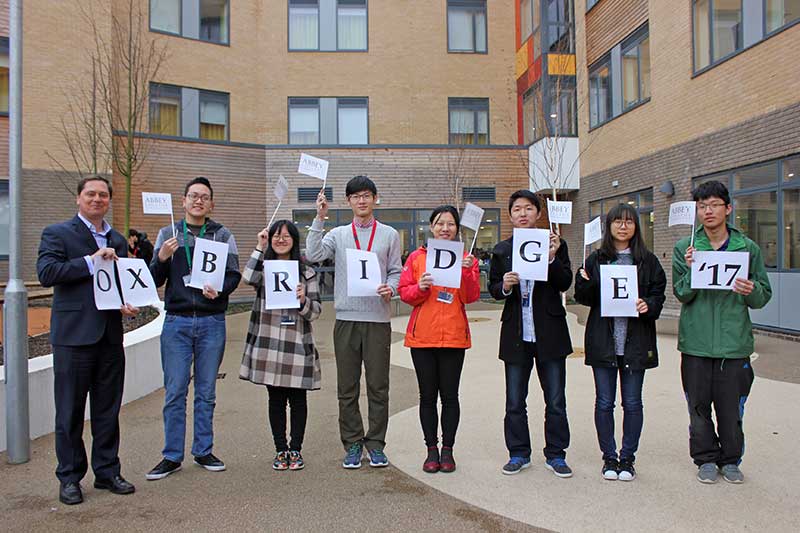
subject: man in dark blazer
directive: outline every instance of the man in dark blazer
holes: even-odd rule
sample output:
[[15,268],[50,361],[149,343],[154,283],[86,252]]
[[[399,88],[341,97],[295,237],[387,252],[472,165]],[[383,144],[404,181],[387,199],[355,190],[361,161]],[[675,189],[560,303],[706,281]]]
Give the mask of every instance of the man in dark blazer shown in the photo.
[[56,475],[60,482],[59,500],[69,506],[83,501],[80,483],[88,468],[86,453],[82,437],[86,398],[90,394],[91,427],[93,440],[91,461],[95,477],[94,487],[118,494],[134,493],[135,487],[120,476],[118,417],[122,398],[125,366],[121,315],[135,316],[139,310],[127,304],[118,311],[100,311],[95,307],[93,287],[94,257],[111,260],[127,256],[127,240],[104,220],[112,197],[111,185],[104,177],[92,176],[79,181],[77,201],[78,214],[71,220],[46,227],[43,231],[37,262],[38,278],[43,287],[54,287],[50,337],[54,354],[55,444],[58,463]]
[[[514,474],[530,466],[531,444],[528,422],[526,401],[530,377],[534,363],[545,400],[545,466],[559,477],[572,477],[572,472],[565,460],[570,437],[566,409],[566,358],[572,351],[571,341],[560,294],[571,286],[572,272],[566,243],[555,233],[550,234],[548,281],[533,281],[521,279],[512,269],[512,237],[495,245],[490,265],[490,292],[496,300],[505,300],[501,321],[500,347],[499,354],[505,365],[506,393],[506,413],[504,421],[504,433],[511,460],[501,469],[504,474]],[[534,228],[541,213],[541,202],[535,194],[528,190],[518,190],[509,199],[509,215],[514,228]]]

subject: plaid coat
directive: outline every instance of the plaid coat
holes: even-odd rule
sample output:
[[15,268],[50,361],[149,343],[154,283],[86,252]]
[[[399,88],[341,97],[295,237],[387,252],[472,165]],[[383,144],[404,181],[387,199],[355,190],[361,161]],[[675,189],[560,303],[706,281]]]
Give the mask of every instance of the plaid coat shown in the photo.
[[[321,310],[318,281],[315,271],[308,266],[301,266],[301,283],[305,284],[306,296],[305,303],[300,309],[282,310],[264,310],[264,303],[262,254],[254,249],[243,272],[243,280],[256,288],[256,297],[251,315],[239,377],[257,384],[312,390],[320,389],[321,375],[319,355],[314,343],[311,322],[320,316]],[[296,324],[291,326],[281,326],[281,315],[292,315],[296,320]]]

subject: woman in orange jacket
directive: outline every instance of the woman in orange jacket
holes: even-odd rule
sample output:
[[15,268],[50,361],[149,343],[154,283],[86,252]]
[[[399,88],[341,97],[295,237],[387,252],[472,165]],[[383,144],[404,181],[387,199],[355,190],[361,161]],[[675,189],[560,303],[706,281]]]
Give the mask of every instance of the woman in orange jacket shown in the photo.
[[[420,391],[419,413],[428,455],[422,469],[429,473],[454,471],[456,467],[452,450],[460,415],[458,389],[466,349],[472,346],[465,305],[479,300],[480,290],[478,263],[472,255],[465,255],[462,261],[461,287],[457,289],[433,285],[432,276],[426,270],[427,249],[423,245],[408,257],[401,275],[399,293],[402,300],[414,307],[407,327],[405,346],[410,347]],[[459,236],[460,218],[455,206],[443,205],[433,211],[430,218],[430,229],[435,239],[454,240]],[[441,398],[442,449],[440,454],[438,447],[438,427],[437,396]]]

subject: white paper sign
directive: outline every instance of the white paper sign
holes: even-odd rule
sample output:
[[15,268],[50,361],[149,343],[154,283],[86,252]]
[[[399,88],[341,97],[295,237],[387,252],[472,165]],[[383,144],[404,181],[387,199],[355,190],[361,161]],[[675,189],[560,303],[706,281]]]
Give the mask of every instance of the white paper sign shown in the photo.
[[733,290],[735,279],[739,278],[748,279],[749,273],[749,252],[708,251],[694,251],[691,269],[691,289]]
[[462,259],[464,251],[464,243],[460,241],[456,241],[436,239],[429,239],[427,243],[426,266],[426,271],[432,275],[434,285],[444,287],[457,288],[461,287]]
[[93,280],[95,304],[98,310],[118,310],[122,307],[123,303],[117,286],[113,260],[105,260],[100,257],[94,257],[94,269]]
[[143,213],[145,214],[158,215],[166,214],[170,216],[173,212],[171,198],[171,194],[165,193],[154,193],[142,192]]
[[518,273],[521,279],[546,281],[548,277],[550,231],[542,229],[514,228],[512,243],[512,271]]
[[685,201],[681,202],[675,202],[670,205],[668,226],[670,227],[676,225],[694,225],[696,216],[696,203],[693,201]]
[[350,297],[360,297],[377,296],[377,288],[382,282],[379,262],[376,253],[365,251],[366,250],[346,249],[347,275],[347,295]]
[[265,294],[265,310],[280,309],[296,309],[300,307],[300,303],[296,295],[296,289],[299,283],[299,267],[297,261],[281,260],[265,260],[263,264],[263,282]]
[[277,199],[281,202],[287,194],[289,187],[288,180],[282,175],[280,175],[277,181],[275,188],[274,193]]
[[301,157],[298,168],[298,173],[318,178],[319,179],[325,181],[327,177],[328,168],[329,164],[328,161],[314,157],[304,153],[301,153]]
[[159,302],[159,299],[154,281],[147,265],[143,259],[137,258],[120,258],[117,263],[123,296],[123,301],[136,307],[153,305]]
[[217,291],[221,291],[223,287],[228,251],[229,247],[227,242],[217,242],[206,239],[196,239],[192,261],[192,269],[190,282],[188,286],[201,289],[207,284]]
[[601,317],[638,317],[639,314],[636,309],[636,303],[639,297],[638,292],[638,284],[637,267],[633,265],[600,265],[601,311]]
[[572,201],[552,201],[548,199],[548,214],[550,223],[555,224],[571,224],[572,216]]
[[597,217],[590,222],[585,224],[584,239],[584,247],[588,246],[596,242],[602,238],[602,233],[601,222],[600,217]]
[[485,210],[471,203],[466,203],[460,221],[461,225],[471,229],[475,231],[479,230]]

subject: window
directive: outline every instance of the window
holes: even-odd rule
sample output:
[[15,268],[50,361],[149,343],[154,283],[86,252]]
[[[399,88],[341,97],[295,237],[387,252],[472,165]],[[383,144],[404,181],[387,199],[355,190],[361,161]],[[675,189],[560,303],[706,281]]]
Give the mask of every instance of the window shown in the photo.
[[777,162],[754,166],[734,171],[733,178],[734,189],[739,190],[776,185],[779,168]]
[[768,34],[800,19],[800,0],[766,0],[766,12],[765,16],[766,28]]
[[337,46],[338,50],[367,50],[367,11],[366,0],[338,0],[337,9]]
[[606,57],[590,68],[589,77],[589,90],[590,126],[595,127],[611,119],[613,109],[612,100],[611,67],[610,57]]
[[319,6],[317,0],[289,0],[289,50],[319,50]]
[[229,95],[222,93],[206,91],[200,91],[200,138],[204,139],[224,141],[228,139],[228,109]]
[[743,47],[742,0],[695,0],[693,6],[694,56],[694,69],[698,70],[718,62]]
[[229,0],[150,0],[150,28],[153,30],[218,44],[229,44]]
[[307,98],[293,98],[289,100],[289,144],[320,144],[320,136],[319,100]]
[[545,48],[554,53],[573,53],[572,22],[572,0],[543,0],[544,4],[544,16],[547,30]]
[[150,85],[149,108],[149,129],[151,133],[155,133],[160,135],[177,136],[181,136],[181,87],[151,83]]
[[546,124],[548,124],[547,132],[542,132],[542,136],[546,135],[562,137],[577,137],[576,97],[576,90],[574,78],[561,76],[550,77],[550,96],[549,101],[550,107]]
[[536,141],[544,135],[541,125],[541,93],[538,83],[523,95],[523,140],[524,144],[528,145]]
[[485,0],[448,0],[448,52],[462,52],[487,53],[487,9]]
[[626,110],[650,98],[650,68],[649,45],[649,31],[647,25],[624,43],[622,47],[622,85],[623,107]]
[[366,98],[340,98],[337,102],[337,123],[338,143],[347,145],[368,144],[368,107]]
[[520,0],[520,42],[524,43],[532,33],[533,27],[533,23],[532,0]]
[[150,25],[151,29],[180,35],[181,31],[181,0],[150,0]]
[[[614,207],[619,204],[627,204],[636,209],[639,216],[639,221],[643,239],[649,250],[653,251],[654,241],[654,222],[653,199],[653,188],[635,192],[607,198],[589,203],[590,221],[600,215],[603,224],[605,224],[605,219],[608,212]],[[599,248],[601,240],[594,244],[595,249]]]
[[9,71],[9,41],[8,37],[0,37],[0,113],[9,113],[9,84],[10,80]]
[[9,190],[9,184],[7,180],[0,180],[0,257],[8,257],[9,253],[9,235],[10,213]]
[[482,98],[449,98],[449,144],[489,144],[489,127],[488,123],[489,111],[489,100]]
[[800,269],[800,188],[785,190],[783,196],[783,214],[782,225],[784,234],[783,239],[784,252],[783,257],[783,269]]
[[589,11],[595,5],[600,1],[598,0],[586,0],[586,11]]

